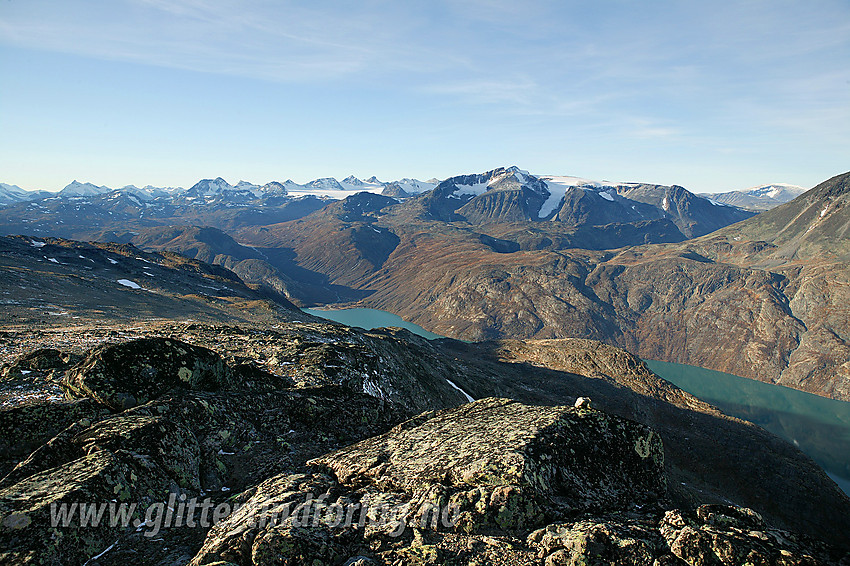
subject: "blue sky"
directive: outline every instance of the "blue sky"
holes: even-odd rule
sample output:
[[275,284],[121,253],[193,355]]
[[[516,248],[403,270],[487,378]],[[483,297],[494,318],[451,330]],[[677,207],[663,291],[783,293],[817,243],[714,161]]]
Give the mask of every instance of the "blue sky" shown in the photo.
[[116,187],[126,185],[189,186],[201,178],[221,176],[230,181],[311,180],[318,177],[440,178],[516,164],[537,174],[566,174],[598,179],[679,184],[696,192],[713,192],[781,181],[808,187],[850,168],[850,1],[779,1],[503,1],[499,0],[322,2],[167,0],[0,0],[0,181],[32,189],[58,190],[73,179]]

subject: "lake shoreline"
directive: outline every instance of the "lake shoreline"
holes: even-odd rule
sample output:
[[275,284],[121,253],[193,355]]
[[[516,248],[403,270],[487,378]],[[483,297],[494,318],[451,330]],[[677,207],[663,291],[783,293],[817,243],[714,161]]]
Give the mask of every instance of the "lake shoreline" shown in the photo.
[[[780,385],[767,383],[700,367],[655,360],[644,360],[653,373],[685,391],[717,407],[726,414],[751,422],[791,443],[812,458],[843,491],[850,496],[850,402],[836,400]],[[368,330],[384,327],[400,327],[429,340],[445,338],[389,312],[347,304],[343,305],[324,305],[301,309],[306,313],[343,324]]]

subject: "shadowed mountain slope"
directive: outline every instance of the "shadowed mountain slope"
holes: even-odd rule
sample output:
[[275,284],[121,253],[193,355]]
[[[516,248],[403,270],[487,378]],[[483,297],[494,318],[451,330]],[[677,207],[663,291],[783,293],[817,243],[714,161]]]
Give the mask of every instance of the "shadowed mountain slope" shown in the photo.
[[[346,224],[337,218],[311,217],[241,234],[242,241],[291,247],[298,263],[369,295],[359,304],[392,312],[445,336],[476,340],[504,337],[535,338],[586,337],[621,346],[646,358],[689,364],[781,384],[840,399],[850,399],[850,312],[850,272],[847,264],[849,220],[847,174],[835,177],[785,205],[696,239],[678,243],[629,247],[607,251],[574,249],[567,244],[581,234],[554,222],[506,223],[473,227],[462,221],[446,222],[426,219],[428,195],[372,213],[367,222]],[[399,242],[381,265],[359,261],[351,233],[366,226],[396,235]],[[335,244],[322,247],[327,238]]]

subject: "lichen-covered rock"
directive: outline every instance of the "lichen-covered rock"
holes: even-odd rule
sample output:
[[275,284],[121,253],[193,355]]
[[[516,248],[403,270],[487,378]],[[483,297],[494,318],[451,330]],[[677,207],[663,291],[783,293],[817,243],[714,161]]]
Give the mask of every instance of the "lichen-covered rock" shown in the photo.
[[114,410],[119,411],[145,403],[173,388],[208,391],[233,389],[270,390],[285,388],[286,381],[261,372],[233,371],[218,354],[208,349],[172,339],[162,338],[144,338],[120,344],[110,344],[96,348],[88,353],[85,359],[67,372],[64,382],[66,389],[73,395],[93,398]]
[[[167,492],[170,481],[136,454],[122,450],[117,452],[101,451],[82,457],[59,468],[47,470],[32,476],[0,491],[0,517],[4,518],[0,530],[0,563],[11,565],[35,563],[49,565],[80,564],[113,542],[124,530],[123,526],[111,524],[106,510],[111,502],[116,507],[119,502],[136,501],[153,502],[155,498]],[[93,507],[94,514],[85,514],[80,505],[104,506],[106,519],[98,522],[97,528],[92,527],[99,507]],[[52,524],[61,504],[66,504],[67,523]],[[88,525],[81,524],[84,513],[88,520]]]
[[83,399],[68,402],[36,403],[0,409],[0,476],[6,475],[15,465],[67,427],[80,419],[90,423],[104,417],[108,410],[89,399]]
[[[49,564],[81,564],[110,547],[111,564],[122,564],[120,557],[159,557],[183,564],[196,553],[208,524],[184,536],[174,529],[161,532],[174,545],[182,545],[183,562],[163,554],[162,546],[145,537],[104,523],[97,527],[77,528],[78,522],[56,528],[50,525],[51,505],[133,503],[140,511],[167,501],[171,494],[202,498],[211,495],[220,501],[282,471],[302,468],[306,460],[341,446],[384,431],[403,419],[403,414],[381,400],[340,387],[325,388],[260,392],[211,392],[176,389],[145,404],[114,414],[101,407],[100,420],[79,419],[42,444],[0,482],[0,548],[16,549],[14,553],[0,556],[0,564],[15,564],[33,561]],[[295,529],[290,532],[293,541],[306,545],[303,555],[307,556],[314,532]],[[275,545],[259,545],[257,552],[268,554]],[[57,547],[43,545],[45,540],[61,540]]]
[[[223,353],[225,381],[169,385],[146,402],[114,414],[115,408],[89,398],[55,403],[29,397],[25,405],[0,410],[0,447],[8,449],[0,482],[0,562],[121,566],[130,563],[244,565],[254,564],[556,566],[561,564],[652,564],[681,566],[751,557],[756,563],[850,565],[850,556],[768,526],[776,523],[768,504],[751,505],[764,513],[767,524],[754,511],[715,505],[693,509],[701,501],[739,500],[740,492],[694,485],[694,499],[665,501],[659,430],[669,448],[708,478],[717,478],[717,462],[728,459],[724,473],[740,478],[748,470],[748,490],[771,503],[786,486],[799,486],[799,493],[789,495],[816,504],[787,506],[797,525],[810,525],[808,533],[840,541],[824,524],[842,515],[831,509],[818,477],[805,467],[790,475],[784,461],[799,462],[764,435],[742,435],[719,419],[696,420],[692,401],[677,404],[680,414],[647,410],[648,403],[672,402],[684,394],[668,386],[662,390],[624,354],[613,357],[598,344],[573,348],[609,378],[595,380],[535,367],[535,358],[556,348],[568,357],[572,351],[563,344],[530,343],[527,357],[502,343],[477,346],[445,341],[446,350],[395,331],[360,332],[333,325],[302,323],[277,330],[170,324],[157,331],[89,335],[86,345],[144,335],[167,336],[172,344],[195,343]],[[207,533],[206,528],[164,529],[154,539],[130,530],[45,527],[45,509],[60,501],[161,502],[171,495],[211,497],[218,503],[242,507]],[[751,461],[769,462],[783,480],[766,486],[766,475],[741,467],[741,451],[761,450]],[[446,381],[447,377],[474,396],[515,394],[529,391],[526,404],[490,399],[460,406],[464,397]],[[139,386],[115,365],[110,379],[132,391]],[[488,347],[514,356],[515,363],[485,360]],[[56,344],[64,352],[69,344],[30,337],[26,350]],[[703,449],[682,451],[705,429]],[[692,478],[666,469],[672,487]],[[591,395],[592,407],[572,407],[577,395]],[[56,386],[38,368],[25,376]],[[138,342],[120,344],[131,357]],[[542,407],[533,405],[556,401],[570,407]],[[170,359],[157,359],[157,368],[174,366]]]
[[296,469],[309,459],[334,449],[384,431],[403,419],[403,413],[375,398],[336,387],[262,392],[175,392],[121,414],[162,416],[188,427],[198,440],[201,452],[199,472],[202,489],[211,490],[227,487],[235,491],[243,490],[283,471]]
[[214,526],[200,552],[191,564],[210,564],[222,559],[239,564],[313,564],[313,560],[334,565],[341,560],[354,534],[351,530],[331,523],[327,518],[312,512],[311,503],[317,501],[330,502],[341,493],[338,484],[331,478],[323,474],[285,474],[265,481],[243,494],[244,504],[224,522]]
[[583,566],[600,565],[636,566],[651,565],[656,558],[666,553],[666,546],[652,519],[631,514],[631,516],[617,515],[606,517],[591,517],[572,523],[555,523],[534,532],[528,537],[529,544],[538,548],[538,557],[542,559],[545,566]]
[[766,525],[758,514],[749,509],[717,505],[703,505],[693,513],[675,509],[667,512],[660,521],[659,530],[672,554],[692,566],[735,566],[743,564],[763,564],[789,566],[810,566],[826,564],[850,564],[850,554],[844,554],[817,541],[785,531],[779,531]]
[[269,348],[266,367],[275,367],[289,375],[298,386],[340,385],[358,392],[363,392],[394,404],[409,411],[411,416],[425,411],[460,405],[467,402],[465,395],[450,385],[447,379],[454,379],[458,369],[438,354],[428,341],[402,329],[378,329],[366,332],[355,332],[335,325],[315,325],[322,332],[282,333],[276,336]]
[[[491,370],[484,376],[467,375],[457,382],[472,392],[499,391],[499,395],[531,404],[573,404],[578,395],[592,397],[594,408],[640,422],[654,429],[664,439],[665,459],[669,493],[673,505],[686,509],[705,503],[735,504],[756,509],[771,525],[802,533],[850,548],[850,530],[845,526],[850,515],[850,500],[814,461],[786,441],[752,424],[732,418],[654,375],[640,359],[620,349],[590,340],[565,339],[560,340],[514,340],[472,344],[445,342],[467,367],[491,363]],[[509,368],[504,367],[503,361],[510,361]]]
[[71,393],[92,398],[116,410],[122,410],[147,402],[172,388],[207,390],[218,390],[232,379],[232,371],[217,354],[207,349],[173,340],[158,338],[136,340],[121,344],[109,344],[90,351],[84,360],[68,372],[64,384]]
[[0,377],[16,377],[27,371],[42,371],[67,368],[71,363],[78,361],[78,356],[64,353],[54,348],[39,348],[21,356],[12,364],[4,367],[0,373]]
[[148,457],[148,461],[158,466],[181,488],[200,489],[199,472],[200,448],[197,438],[187,425],[175,419],[138,415],[120,415],[100,422],[77,435],[74,440],[84,454],[91,454],[101,450],[114,451],[131,446],[135,453],[142,454]]
[[541,407],[524,405],[510,400],[491,398],[441,412],[422,422],[421,417],[387,433],[315,460],[312,464],[330,469],[342,483],[350,485],[376,484],[388,489],[424,494],[437,484],[448,489],[446,495],[463,508],[476,509],[482,505],[494,511],[493,520],[503,528],[531,526],[544,512],[567,512],[609,508],[656,500],[666,493],[661,438],[647,427],[597,411],[567,407]]
[[[665,494],[661,441],[650,428],[586,408],[529,406],[502,399],[485,399],[453,409],[420,415],[385,433],[308,462],[314,471],[303,476],[282,475],[264,482],[246,498],[238,513],[215,526],[192,564],[202,565],[225,559],[240,564],[309,564],[309,551],[323,563],[335,564],[344,558],[364,554],[382,563],[439,564],[457,545],[441,548],[423,541],[421,529],[474,538],[484,532],[521,533],[554,518],[565,518],[589,509],[628,508],[641,502],[652,503]],[[306,511],[310,530],[299,519],[298,510]],[[534,555],[529,549],[520,549],[518,555]],[[283,508],[289,511],[273,521]]]
[[771,528],[752,510],[733,506],[703,505],[693,513],[678,509],[665,512],[654,509],[585,517],[580,520],[551,524],[530,534],[527,539],[529,545],[537,548],[537,555],[545,566],[659,565],[724,566],[757,565],[802,566],[850,564],[850,556],[816,541],[792,533]]
[[78,435],[89,428],[92,424],[89,419],[84,418],[75,422],[36,449],[25,459],[21,461],[7,474],[0,481],[0,489],[8,487],[26,478],[48,469],[63,465],[85,455],[80,446],[75,440]]

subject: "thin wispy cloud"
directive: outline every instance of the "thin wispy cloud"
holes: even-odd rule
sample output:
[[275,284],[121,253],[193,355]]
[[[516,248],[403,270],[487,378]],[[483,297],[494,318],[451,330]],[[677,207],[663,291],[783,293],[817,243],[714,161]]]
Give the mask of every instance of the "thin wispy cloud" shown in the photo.
[[430,85],[424,88],[425,92],[442,95],[447,95],[462,98],[465,102],[473,104],[500,104],[504,103],[513,105],[524,106],[532,105],[540,89],[535,83],[529,80],[506,77],[502,79],[495,78]]
[[[66,112],[54,117],[72,125],[76,117],[113,111],[112,124],[133,124],[133,116],[122,110],[120,96],[113,106],[99,94],[98,81],[112,89],[109,72],[132,67],[136,75],[177,82],[173,92],[136,102],[176,109],[165,127],[174,133],[173,121],[199,114],[192,127],[203,127],[202,115],[194,111],[196,98],[225,118],[235,113],[263,114],[256,121],[299,133],[300,146],[339,153],[338,139],[369,131],[371,155],[393,154],[383,141],[402,132],[417,132],[404,138],[413,156],[446,131],[495,128],[503,119],[511,124],[516,137],[479,140],[478,153],[508,154],[526,151],[519,138],[536,139],[534,128],[545,128],[545,143],[564,152],[621,152],[621,162],[636,162],[632,148],[665,156],[673,140],[696,161],[707,147],[728,147],[731,155],[744,154],[768,138],[781,167],[793,152],[805,151],[812,163],[835,148],[818,150],[821,138],[843,144],[849,131],[850,69],[850,7],[845,0],[820,0],[804,4],[792,0],[620,2],[465,0],[418,2],[363,1],[358,3],[184,0],[133,0],[54,2],[46,0],[7,0],[0,4],[0,65],[24,52],[39,53],[44,62],[63,55],[62,65],[85,62],[80,78],[91,89],[88,113]],[[27,120],[38,122],[45,106],[28,109],[28,99],[22,93],[14,119],[20,140],[27,137]],[[37,69],[30,71],[22,61],[16,67],[40,92],[63,90]],[[446,155],[458,155],[469,148],[448,149]],[[234,86],[251,81],[243,94]]]
[[363,71],[383,53],[380,36],[363,30],[344,14],[323,14],[281,5],[270,12],[252,11],[250,3],[230,4],[194,1],[164,2],[157,0],[139,0],[135,2],[115,2],[125,9],[100,12],[101,5],[86,4],[75,6],[76,14],[69,19],[68,8],[45,12],[38,18],[4,18],[0,23],[1,42],[19,46],[70,53],[113,60],[124,60],[158,66],[286,82],[337,78]]

